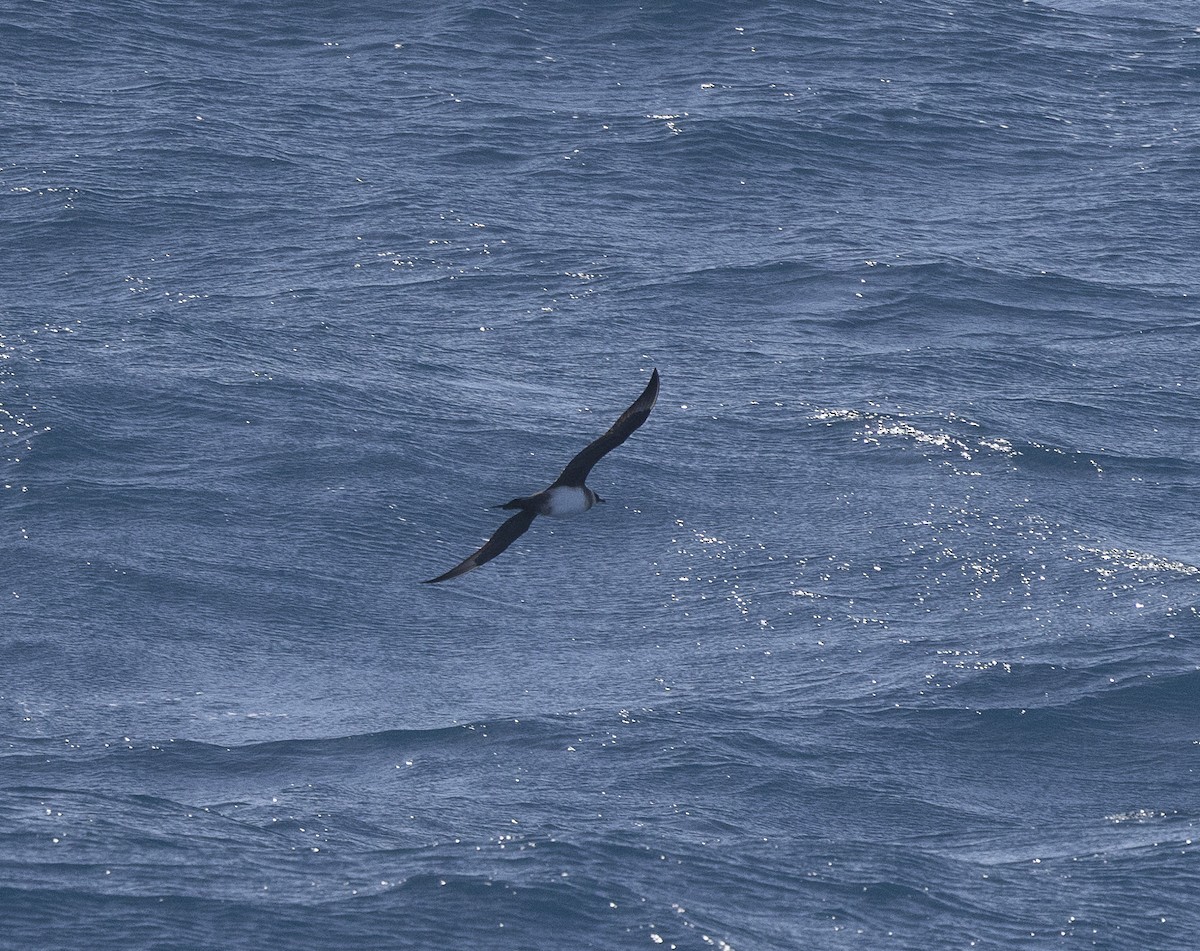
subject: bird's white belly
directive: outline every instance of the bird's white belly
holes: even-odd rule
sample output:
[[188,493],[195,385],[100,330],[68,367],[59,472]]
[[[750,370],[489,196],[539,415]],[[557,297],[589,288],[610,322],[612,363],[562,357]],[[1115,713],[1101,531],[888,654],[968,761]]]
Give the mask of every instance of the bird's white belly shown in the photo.
[[546,507],[540,514],[556,517],[580,514],[588,510],[592,505],[592,500],[588,492],[580,487],[559,486],[549,491]]

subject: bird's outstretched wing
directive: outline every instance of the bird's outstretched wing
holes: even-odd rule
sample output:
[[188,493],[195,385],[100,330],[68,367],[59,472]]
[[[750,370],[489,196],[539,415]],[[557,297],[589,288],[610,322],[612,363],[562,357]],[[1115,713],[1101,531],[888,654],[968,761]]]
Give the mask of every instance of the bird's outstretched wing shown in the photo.
[[505,521],[486,543],[477,551],[450,570],[436,578],[428,580],[422,583],[439,583],[466,573],[495,558],[505,550],[519,537],[527,531],[536,516],[536,511],[524,510]]
[[552,486],[568,485],[581,486],[593,467],[603,456],[620,445],[646,421],[655,403],[659,390],[659,374],[655,368],[648,384],[642,393],[625,411],[611,428],[574,457]]

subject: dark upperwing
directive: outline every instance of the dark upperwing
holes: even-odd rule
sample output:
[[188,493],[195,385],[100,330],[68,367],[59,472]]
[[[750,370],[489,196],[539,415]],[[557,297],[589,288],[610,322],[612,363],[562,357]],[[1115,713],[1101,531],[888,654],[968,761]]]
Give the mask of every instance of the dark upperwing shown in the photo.
[[659,374],[655,368],[644,391],[625,411],[611,428],[574,457],[551,487],[566,485],[581,486],[595,464],[605,455],[620,445],[646,421],[655,403],[659,390]]
[[536,512],[531,510],[522,511],[505,521],[486,543],[477,551],[450,570],[436,578],[425,581],[422,583],[439,583],[466,573],[493,559],[503,552],[519,537],[527,531],[536,516]]

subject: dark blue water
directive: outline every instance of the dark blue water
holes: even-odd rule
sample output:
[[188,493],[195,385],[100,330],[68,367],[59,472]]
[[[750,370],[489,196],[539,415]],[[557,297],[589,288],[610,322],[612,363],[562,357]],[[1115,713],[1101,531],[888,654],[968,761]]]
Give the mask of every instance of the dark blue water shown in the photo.
[[[0,6],[0,948],[11,949],[512,948],[1087,948],[1192,951],[1200,925],[1200,264],[1200,20],[1189,2],[791,3],[733,12],[719,4],[283,5],[137,2]],[[664,382],[651,419],[590,478],[609,503],[573,520],[542,520],[494,563],[439,587],[418,584],[467,556],[502,520],[486,507],[542,488],[640,392],[654,366]]]

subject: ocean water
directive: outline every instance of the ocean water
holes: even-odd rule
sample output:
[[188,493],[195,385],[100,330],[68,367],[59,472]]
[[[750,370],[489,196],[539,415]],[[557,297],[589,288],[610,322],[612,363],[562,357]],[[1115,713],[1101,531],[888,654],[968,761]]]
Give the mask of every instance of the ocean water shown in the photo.
[[[0,949],[1004,949],[1033,947],[1192,951],[1200,931],[1200,81],[1200,15],[1186,2],[794,2],[737,10],[723,4],[289,4],[97,2],[0,5]],[[596,468],[589,482],[609,503],[570,521],[541,519],[502,558],[448,584],[420,585],[473,551],[502,520],[489,506],[543,487],[637,395],[656,366],[663,391],[647,424]]]

